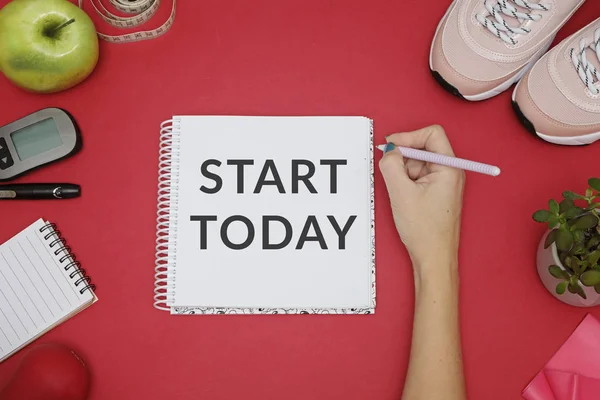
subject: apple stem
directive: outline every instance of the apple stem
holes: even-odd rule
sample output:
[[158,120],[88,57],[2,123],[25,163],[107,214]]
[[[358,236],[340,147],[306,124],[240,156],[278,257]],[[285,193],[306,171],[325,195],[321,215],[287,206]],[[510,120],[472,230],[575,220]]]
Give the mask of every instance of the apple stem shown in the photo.
[[75,22],[75,19],[73,18],[61,24],[54,28],[48,33],[53,34],[54,34],[61,29]]

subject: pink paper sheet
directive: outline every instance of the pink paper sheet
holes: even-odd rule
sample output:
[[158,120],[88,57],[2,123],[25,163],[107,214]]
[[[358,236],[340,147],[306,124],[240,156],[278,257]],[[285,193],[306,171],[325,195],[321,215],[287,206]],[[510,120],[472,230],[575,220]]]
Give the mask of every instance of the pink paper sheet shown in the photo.
[[583,321],[553,357],[524,390],[522,394],[525,399],[530,400],[600,400],[600,321],[589,313]]

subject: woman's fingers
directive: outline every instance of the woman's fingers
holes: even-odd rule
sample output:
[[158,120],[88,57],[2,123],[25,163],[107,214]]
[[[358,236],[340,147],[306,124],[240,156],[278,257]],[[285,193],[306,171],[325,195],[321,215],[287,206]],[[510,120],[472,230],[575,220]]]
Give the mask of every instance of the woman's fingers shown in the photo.
[[406,170],[409,177],[413,180],[417,180],[430,173],[429,167],[427,163],[419,160],[409,159],[405,159]]
[[391,197],[399,196],[408,191],[414,184],[408,174],[404,159],[402,155],[397,149],[394,149],[384,154],[379,163],[379,167],[383,176],[389,193]]
[[398,146],[409,147],[417,149],[423,149],[427,151],[433,152],[450,156],[454,156],[454,153],[449,141],[443,128],[438,125],[433,125],[412,132],[398,133],[387,136],[386,140],[393,143]]

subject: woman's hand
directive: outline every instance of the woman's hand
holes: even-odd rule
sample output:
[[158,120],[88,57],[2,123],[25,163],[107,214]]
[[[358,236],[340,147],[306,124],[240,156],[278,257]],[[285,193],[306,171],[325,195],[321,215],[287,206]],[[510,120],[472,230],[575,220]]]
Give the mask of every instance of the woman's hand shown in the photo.
[[466,400],[459,323],[458,249],[463,190],[465,178],[463,170],[412,160],[404,160],[400,152],[391,144],[420,149],[451,156],[455,156],[442,127],[432,126],[413,132],[395,134],[387,137],[388,143],[387,150],[380,162],[380,167],[390,196],[394,219],[398,231],[409,252],[413,263],[415,280],[415,307],[410,360],[402,398],[408,400]]
[[415,148],[446,155],[454,156],[452,148],[442,127],[435,125],[412,132],[394,134],[387,137],[388,145],[385,153],[379,164],[389,193],[395,224],[400,236],[408,251],[416,269],[435,268],[441,264],[450,264],[456,266],[457,260],[462,203],[462,199],[465,177],[462,170],[411,159],[404,159],[399,151],[392,148],[389,143],[399,146]]

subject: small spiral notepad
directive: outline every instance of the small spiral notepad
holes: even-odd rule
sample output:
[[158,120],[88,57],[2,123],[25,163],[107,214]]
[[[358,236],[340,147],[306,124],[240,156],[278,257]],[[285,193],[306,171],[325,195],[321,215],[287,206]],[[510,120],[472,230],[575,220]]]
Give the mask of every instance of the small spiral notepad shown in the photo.
[[375,263],[372,120],[364,117],[269,117],[235,116],[180,116],[162,124],[159,160],[159,183],[154,307],[176,314],[369,314],[375,311]]
[[94,291],[95,287],[82,268],[64,239],[53,223],[39,219],[33,224],[0,246],[0,362],[4,360],[39,337],[97,301]]

